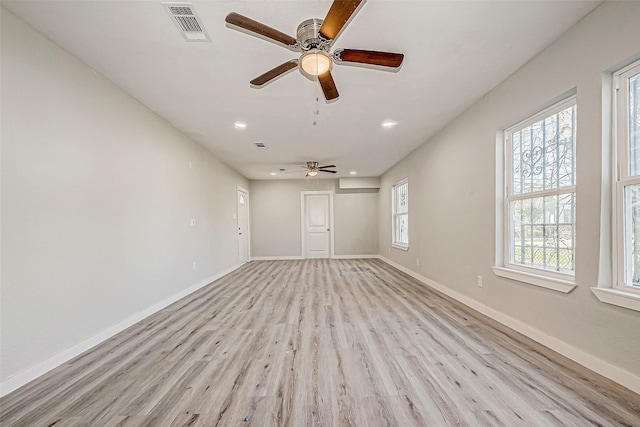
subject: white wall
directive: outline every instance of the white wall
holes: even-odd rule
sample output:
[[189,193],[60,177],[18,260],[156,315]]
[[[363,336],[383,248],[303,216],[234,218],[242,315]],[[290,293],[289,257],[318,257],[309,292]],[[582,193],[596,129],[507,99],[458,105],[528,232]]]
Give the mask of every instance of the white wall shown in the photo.
[[[445,129],[387,172],[382,178],[379,202],[379,250],[382,255],[443,286],[466,299],[477,302],[498,313],[504,314],[562,345],[574,348],[610,365],[636,376],[636,385],[640,374],[640,313],[598,302],[589,289],[597,285],[599,258],[601,170],[603,135],[608,119],[605,106],[611,101],[603,90],[610,72],[640,56],[640,2],[613,2],[604,4],[451,123]],[[496,169],[502,166],[496,159],[496,131],[512,125],[572,88],[577,88],[578,117],[577,144],[577,222],[576,279],[578,286],[571,294],[565,294],[497,277],[492,272],[495,254]],[[391,238],[390,200],[391,186],[404,176],[409,178],[410,210],[410,248],[408,252],[389,249]],[[484,288],[476,286],[477,275],[484,277]]]
[[378,218],[378,190],[356,190],[344,191],[336,190],[334,201],[335,255],[340,256],[372,255],[377,253],[378,234],[377,230]]
[[[0,380],[5,380],[65,352],[145,310],[238,265],[236,226],[236,185],[248,186],[248,181],[148,109],[2,8],[1,100],[2,186],[1,359]],[[196,227],[190,227],[190,218],[196,218]],[[189,162],[194,162],[195,170],[189,170]]]
[[277,180],[251,181],[251,225],[252,257],[301,257],[301,191],[334,191],[334,212],[335,256],[377,254],[378,193],[374,190],[340,190],[337,185],[338,179],[306,180]]

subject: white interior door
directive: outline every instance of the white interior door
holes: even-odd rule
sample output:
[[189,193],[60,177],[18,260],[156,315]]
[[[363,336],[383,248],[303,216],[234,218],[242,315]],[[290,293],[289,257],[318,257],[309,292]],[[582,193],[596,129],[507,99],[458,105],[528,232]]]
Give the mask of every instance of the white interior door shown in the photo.
[[330,194],[325,193],[321,194],[304,194],[304,219],[303,223],[304,231],[304,258],[329,258],[331,255],[331,223]]
[[238,207],[237,214],[239,253],[239,261],[242,263],[247,262],[249,258],[249,241],[248,218],[248,206],[249,202],[248,193],[244,190],[238,188],[237,195]]

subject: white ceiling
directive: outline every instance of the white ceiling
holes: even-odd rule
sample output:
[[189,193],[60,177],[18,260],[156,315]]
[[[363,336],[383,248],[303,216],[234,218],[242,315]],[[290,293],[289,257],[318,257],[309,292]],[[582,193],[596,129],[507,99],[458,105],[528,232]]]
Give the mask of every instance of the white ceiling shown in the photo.
[[[406,54],[402,68],[395,73],[337,64],[332,71],[341,98],[327,105],[317,85],[295,70],[260,89],[250,88],[249,81],[275,66],[297,57],[296,53],[273,43],[227,27],[223,18],[230,12],[237,12],[294,36],[298,24],[307,18],[324,18],[332,1],[246,1],[191,1],[212,40],[204,44],[185,41],[159,1],[21,1],[2,1],[3,5],[173,124],[250,179],[302,178],[304,173],[269,175],[283,167],[288,171],[309,160],[336,165],[340,173],[325,177],[348,176],[350,171],[357,171],[359,176],[379,176],[421,144],[601,3],[597,1],[429,1],[367,0],[332,47],[398,52]],[[397,121],[395,128],[383,129],[381,124],[385,120]],[[318,117],[313,116],[315,94],[320,97]],[[246,122],[246,130],[235,129],[234,121]],[[255,148],[256,141],[264,142],[269,149]]]

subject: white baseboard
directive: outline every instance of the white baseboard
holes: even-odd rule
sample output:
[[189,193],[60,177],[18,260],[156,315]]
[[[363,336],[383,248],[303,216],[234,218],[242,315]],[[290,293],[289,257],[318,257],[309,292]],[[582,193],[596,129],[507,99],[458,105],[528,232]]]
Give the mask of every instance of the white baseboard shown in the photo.
[[[299,256],[265,256],[263,257],[251,257],[251,261],[264,261],[287,260],[302,260],[306,258]],[[368,254],[366,255],[335,255],[330,259],[366,259],[379,258],[379,255],[375,254]]]
[[132,325],[161,310],[173,303],[187,296],[205,286],[239,268],[243,264],[238,264],[206,279],[166,299],[159,302],[113,326],[99,333],[36,365],[19,372],[0,382],[0,397],[4,396],[42,375],[57,367],[119,333]]
[[627,388],[640,395],[640,377],[609,363],[528,325],[521,321],[483,304],[443,285],[425,277],[383,256],[378,256],[381,260],[433,288],[471,308],[516,331],[553,350],[562,355],[595,372]]
[[379,258],[379,255],[375,254],[375,255],[368,254],[366,255],[334,255],[332,259],[375,259]]

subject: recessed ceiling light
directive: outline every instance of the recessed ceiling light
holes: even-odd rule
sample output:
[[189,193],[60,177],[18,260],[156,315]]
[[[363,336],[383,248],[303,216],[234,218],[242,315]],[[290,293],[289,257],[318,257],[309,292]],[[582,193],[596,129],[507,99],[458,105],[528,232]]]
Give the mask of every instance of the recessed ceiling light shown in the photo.
[[278,174],[275,172],[271,172],[270,174],[271,176],[275,176]]
[[382,126],[385,128],[389,128],[393,127],[398,123],[396,122],[391,120],[387,120],[382,122]]
[[356,175],[357,173],[357,171],[350,171],[350,173],[349,171],[350,175]]
[[240,129],[245,129],[247,126],[247,124],[243,122],[235,122],[234,124],[235,128]]

